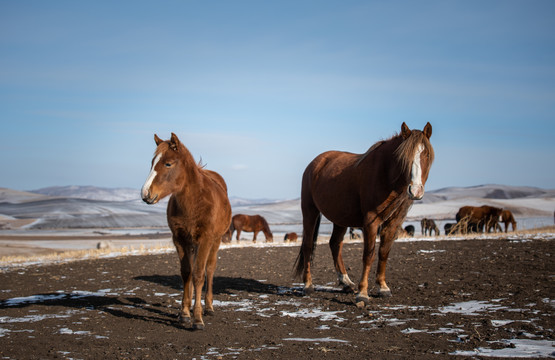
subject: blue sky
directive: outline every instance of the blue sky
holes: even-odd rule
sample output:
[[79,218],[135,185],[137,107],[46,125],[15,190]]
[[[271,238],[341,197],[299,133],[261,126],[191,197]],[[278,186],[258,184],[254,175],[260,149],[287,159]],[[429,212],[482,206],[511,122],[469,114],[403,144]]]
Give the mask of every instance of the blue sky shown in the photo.
[[375,142],[399,131],[403,120],[412,128],[422,129],[428,120],[432,125],[436,158],[427,185],[428,190],[451,186],[471,186],[490,183],[555,188],[555,1],[262,1],[0,1],[0,119],[2,126],[0,187],[28,190],[57,185],[86,185],[140,188],[148,174],[154,148],[153,133],[167,139],[174,131],[194,155],[226,178],[230,195],[251,198],[297,198],[300,194],[300,180],[305,167],[316,155],[329,149],[363,153]]

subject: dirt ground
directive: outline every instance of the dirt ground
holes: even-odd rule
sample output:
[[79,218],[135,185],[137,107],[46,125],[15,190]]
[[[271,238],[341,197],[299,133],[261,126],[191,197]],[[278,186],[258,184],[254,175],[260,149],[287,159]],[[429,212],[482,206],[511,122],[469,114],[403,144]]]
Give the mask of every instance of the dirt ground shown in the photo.
[[[341,292],[337,286],[328,244],[318,244],[312,274],[318,290],[309,297],[303,295],[301,282],[292,279],[292,271],[299,247],[233,248],[220,250],[215,280],[215,316],[205,317],[206,329],[198,332],[179,324],[176,318],[181,297],[181,282],[175,253],[77,261],[61,264],[11,268],[0,273],[0,358],[5,359],[301,359],[405,358],[409,359],[476,358],[488,354],[501,357],[512,357],[521,354],[531,357],[554,357],[554,309],[555,241],[536,237],[528,240],[463,240],[396,242],[388,264],[387,280],[394,296],[389,298],[372,297],[370,306],[356,307],[354,295]],[[362,243],[344,245],[344,260],[354,281],[360,276]]]

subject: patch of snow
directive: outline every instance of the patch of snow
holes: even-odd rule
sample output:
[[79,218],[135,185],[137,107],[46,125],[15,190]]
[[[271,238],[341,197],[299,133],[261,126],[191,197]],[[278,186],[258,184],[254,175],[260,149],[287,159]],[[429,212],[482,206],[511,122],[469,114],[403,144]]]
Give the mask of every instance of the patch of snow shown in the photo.
[[466,315],[472,315],[470,316],[481,315],[478,313],[489,311],[494,311],[508,308],[500,305],[492,304],[486,301],[467,301],[453,304],[449,306],[441,307],[438,310],[442,313],[456,313]]
[[347,312],[345,310],[341,311],[323,311],[317,308],[315,309],[300,309],[296,311],[292,312],[286,311],[282,311],[280,312],[282,316],[294,317],[303,318],[320,318],[321,321],[334,321],[341,322],[346,320],[336,315],[339,313]]
[[503,340],[502,343],[508,347],[501,349],[480,348],[470,351],[456,351],[449,354],[451,355],[455,355],[475,357],[475,356],[486,357],[520,358],[551,358],[555,356],[555,352],[553,348],[555,345],[555,341],[545,340],[515,339],[508,340]]
[[327,337],[328,338],[286,338],[282,340],[286,341],[290,341],[309,342],[319,343],[324,342],[334,342],[345,343],[349,343],[349,341],[339,339],[335,339]]

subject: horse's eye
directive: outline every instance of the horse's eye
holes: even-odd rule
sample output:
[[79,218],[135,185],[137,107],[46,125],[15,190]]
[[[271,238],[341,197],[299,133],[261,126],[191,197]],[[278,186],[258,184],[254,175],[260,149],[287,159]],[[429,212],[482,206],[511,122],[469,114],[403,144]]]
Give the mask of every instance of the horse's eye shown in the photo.
[[164,165],[168,168],[169,168],[173,165],[171,163],[167,163]]

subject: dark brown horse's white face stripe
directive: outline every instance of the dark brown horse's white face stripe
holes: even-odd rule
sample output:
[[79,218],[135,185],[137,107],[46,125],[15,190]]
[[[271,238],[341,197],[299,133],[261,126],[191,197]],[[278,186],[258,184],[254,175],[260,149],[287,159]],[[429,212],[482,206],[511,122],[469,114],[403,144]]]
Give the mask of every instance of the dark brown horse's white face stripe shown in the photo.
[[408,192],[411,199],[415,200],[419,200],[423,198],[424,194],[424,182],[423,175],[422,156],[421,156],[425,149],[425,147],[423,144],[419,144],[415,152],[411,168],[411,179],[410,183],[408,187]]
[[154,195],[154,198],[152,198],[151,187],[157,175],[156,166],[162,157],[161,153],[156,155],[153,161],[150,173],[147,178],[142,188],[141,192],[142,200],[150,204],[156,203],[159,199],[158,195]]

